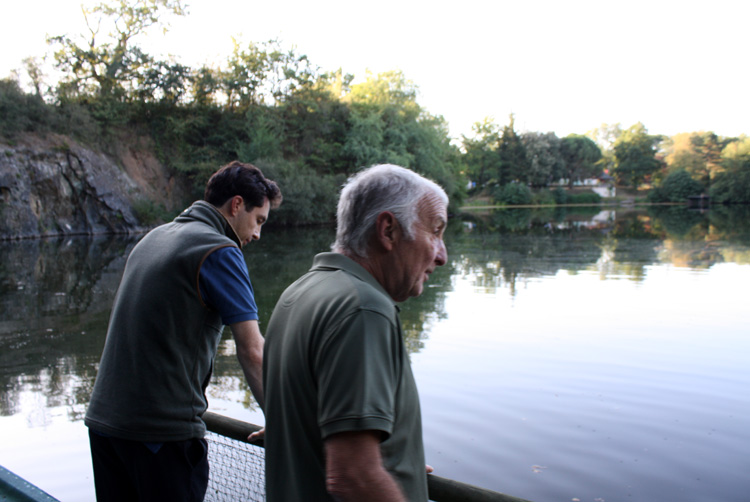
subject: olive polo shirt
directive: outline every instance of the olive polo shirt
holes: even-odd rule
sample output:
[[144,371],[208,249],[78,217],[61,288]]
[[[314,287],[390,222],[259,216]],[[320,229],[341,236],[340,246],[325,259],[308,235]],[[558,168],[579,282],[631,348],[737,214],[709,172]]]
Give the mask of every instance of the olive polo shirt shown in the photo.
[[324,438],[345,431],[377,430],[384,433],[381,448],[385,467],[398,482],[410,501],[427,501],[427,487],[419,399],[403,337],[397,306],[378,282],[363,267],[341,254],[323,253],[315,257],[312,269],[288,288],[279,299],[266,330],[264,369],[264,385],[266,396],[266,477],[268,501],[331,500],[325,488]]

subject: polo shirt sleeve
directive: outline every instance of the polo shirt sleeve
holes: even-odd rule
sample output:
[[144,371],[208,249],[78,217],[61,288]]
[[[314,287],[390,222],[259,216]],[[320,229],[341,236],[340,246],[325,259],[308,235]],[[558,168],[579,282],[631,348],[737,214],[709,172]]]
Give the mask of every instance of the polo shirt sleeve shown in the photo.
[[246,263],[240,249],[235,247],[223,247],[213,252],[207,257],[202,266],[199,275],[200,292],[205,303],[218,311],[224,324],[229,325],[239,322],[250,320],[258,320],[258,311]]
[[317,351],[314,370],[318,391],[319,426],[323,439],[338,432],[373,430],[379,430],[389,437],[392,432],[395,413],[395,400],[396,388],[400,378],[399,346],[393,338],[394,331],[389,320],[381,314],[366,310],[361,310],[342,321]]

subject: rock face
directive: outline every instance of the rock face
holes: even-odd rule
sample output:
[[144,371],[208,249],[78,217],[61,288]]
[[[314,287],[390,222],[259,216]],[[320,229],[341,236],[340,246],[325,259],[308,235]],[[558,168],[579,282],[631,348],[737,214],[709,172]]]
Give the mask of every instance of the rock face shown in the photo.
[[159,204],[168,209],[183,201],[186,190],[176,187],[176,183],[151,155],[139,149],[137,145],[120,146],[116,158],[86,148],[66,137],[51,135],[45,137],[27,136],[15,140],[12,145],[0,141],[0,240],[62,235],[116,233],[135,233],[147,230],[139,221],[133,208],[134,204]]

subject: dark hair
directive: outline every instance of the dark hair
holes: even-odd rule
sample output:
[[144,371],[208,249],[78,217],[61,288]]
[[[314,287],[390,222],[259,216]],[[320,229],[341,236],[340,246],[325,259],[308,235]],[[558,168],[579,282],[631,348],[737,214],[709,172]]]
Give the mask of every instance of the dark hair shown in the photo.
[[204,195],[204,200],[216,207],[221,207],[231,198],[237,195],[242,196],[246,210],[250,211],[254,207],[262,207],[266,198],[268,199],[271,207],[275,208],[279,206],[282,200],[282,196],[280,190],[274,181],[269,180],[263,176],[262,172],[254,165],[234,161],[222,167],[212,175],[207,184]]

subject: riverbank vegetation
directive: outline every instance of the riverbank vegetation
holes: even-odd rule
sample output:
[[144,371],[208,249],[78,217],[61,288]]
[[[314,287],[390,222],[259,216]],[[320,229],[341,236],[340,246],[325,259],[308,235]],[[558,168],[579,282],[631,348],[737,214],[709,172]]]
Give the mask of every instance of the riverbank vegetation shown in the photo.
[[198,197],[211,171],[234,159],[256,164],[283,187],[285,202],[273,219],[280,224],[307,224],[331,221],[338,190],[345,178],[365,166],[383,162],[404,165],[439,182],[450,196],[454,213],[469,196],[502,205],[598,203],[601,196],[570,190],[586,181],[634,189],[650,187],[650,202],[683,202],[690,197],[704,194],[721,203],[750,203],[750,137],[724,138],[709,132],[684,133],[671,137],[650,134],[640,122],[625,130],[618,123],[561,138],[550,132],[516,132],[513,115],[503,127],[489,119],[476,123],[471,137],[450,138],[446,121],[418,104],[418,86],[399,71],[370,75],[355,84],[355,77],[338,70],[324,71],[295,49],[287,49],[278,41],[243,44],[236,40],[233,51],[221,65],[194,68],[147,54],[137,43],[147,30],[164,25],[163,17],[187,14],[180,0],[124,0],[84,10],[90,33],[78,38],[63,34],[48,38],[57,76],[52,83],[38,60],[26,59],[26,86],[21,87],[19,74],[0,81],[0,135],[10,141],[19,133],[61,133],[103,150],[124,137],[147,137],[161,162],[175,175],[191,180]]

